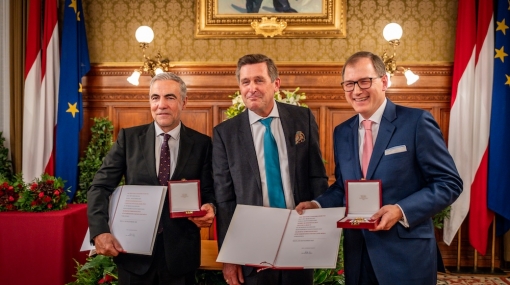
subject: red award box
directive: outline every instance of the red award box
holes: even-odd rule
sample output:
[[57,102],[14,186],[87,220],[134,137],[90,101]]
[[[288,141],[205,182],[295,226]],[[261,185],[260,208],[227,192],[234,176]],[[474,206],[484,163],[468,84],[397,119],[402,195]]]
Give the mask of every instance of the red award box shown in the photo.
[[346,207],[346,216],[337,222],[337,228],[362,229],[374,229],[378,224],[379,220],[372,220],[369,218],[381,208],[381,180],[346,180],[345,183]]
[[206,215],[207,211],[200,210],[201,206],[200,191],[200,180],[183,180],[181,181],[168,181],[168,194],[170,213],[170,218],[194,217],[198,217]]

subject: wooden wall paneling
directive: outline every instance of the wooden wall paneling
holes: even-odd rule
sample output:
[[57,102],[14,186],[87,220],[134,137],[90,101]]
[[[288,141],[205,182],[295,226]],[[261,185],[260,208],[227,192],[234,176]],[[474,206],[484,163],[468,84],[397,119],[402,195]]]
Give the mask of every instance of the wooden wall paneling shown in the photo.
[[[321,150],[326,162],[326,168],[331,184],[334,180],[333,129],[337,125],[356,114],[346,100],[340,85],[342,64],[316,63],[318,64],[283,63],[278,65],[282,84],[281,89],[293,91],[296,87],[300,87],[300,92],[305,92],[307,97],[305,102],[311,109],[316,118],[319,128]],[[148,93],[150,76],[141,76],[139,86],[132,86],[125,80],[137,66],[109,66],[95,65],[83,80],[84,109],[84,120],[87,121],[89,117],[107,113],[115,127],[115,138],[119,128],[146,123],[152,121],[148,101]],[[238,88],[235,76],[235,64],[183,64],[171,67],[171,71],[182,77],[188,87],[188,105],[183,115],[182,119],[185,124],[208,135],[212,135],[212,128],[226,119],[224,112],[231,104],[231,100],[228,96],[233,94]],[[406,65],[420,76],[420,80],[411,86],[407,86],[404,75],[399,74],[392,77],[392,85],[387,92],[387,97],[398,104],[420,108],[430,111],[438,123],[446,139],[448,138],[448,131],[452,73],[452,64]],[[437,239],[446,266],[455,266],[457,253],[457,237],[449,247],[442,242],[442,231],[437,231]],[[473,264],[473,248],[468,244],[467,223],[462,226],[462,266],[469,266]],[[478,264],[481,268],[490,266],[490,255],[479,258]],[[500,266],[501,248],[496,246],[496,267]],[[203,238],[211,237],[213,230],[202,230]],[[82,131],[81,143],[88,141],[87,132]]]
[[118,133],[122,128],[126,128],[140,125],[149,123],[153,121],[151,113],[148,102],[147,101],[146,106],[130,106],[114,107],[113,126],[114,124],[114,139],[116,139]]

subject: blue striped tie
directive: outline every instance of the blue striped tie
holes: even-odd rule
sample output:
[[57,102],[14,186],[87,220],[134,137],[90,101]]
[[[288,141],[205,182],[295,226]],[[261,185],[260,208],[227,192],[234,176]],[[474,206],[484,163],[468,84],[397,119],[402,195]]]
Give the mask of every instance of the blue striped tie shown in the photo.
[[261,119],[260,121],[266,128],[264,135],[264,154],[266,178],[270,207],[282,208],[286,208],[282,182],[281,177],[280,165],[277,146],[276,142],[271,132],[270,124],[271,124],[273,118],[270,117],[265,119]]

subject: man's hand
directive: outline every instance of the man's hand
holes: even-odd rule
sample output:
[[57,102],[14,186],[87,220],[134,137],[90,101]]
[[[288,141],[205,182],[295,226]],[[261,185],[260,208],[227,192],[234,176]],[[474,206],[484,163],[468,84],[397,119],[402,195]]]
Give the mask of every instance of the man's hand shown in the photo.
[[403,216],[403,214],[399,206],[395,205],[385,205],[376,212],[371,218],[371,219],[375,220],[380,219],[378,226],[374,229],[369,230],[371,231],[388,230],[394,226]]
[[307,202],[302,202],[297,205],[295,209],[300,215],[303,214],[303,213],[305,209],[316,209],[320,207],[315,203],[310,201],[305,201]]
[[97,254],[100,254],[106,256],[116,256],[121,252],[125,253],[126,252],[112,234],[108,233],[102,233],[94,238],[94,241]]
[[227,284],[232,285],[240,285],[240,283],[244,283],[244,277],[243,279],[242,269],[240,265],[224,263],[223,266],[223,275]]
[[210,205],[212,204],[205,204],[201,206],[201,210],[203,210],[207,212],[205,216],[199,217],[193,217],[187,218],[191,221],[197,225],[197,227],[210,227],[212,224],[214,220],[215,215],[214,212],[214,208]]

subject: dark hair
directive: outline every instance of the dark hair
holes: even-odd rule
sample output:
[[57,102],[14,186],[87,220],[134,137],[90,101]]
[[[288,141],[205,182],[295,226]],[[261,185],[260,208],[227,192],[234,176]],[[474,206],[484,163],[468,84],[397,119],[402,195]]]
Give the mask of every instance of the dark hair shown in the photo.
[[357,63],[360,59],[364,58],[368,58],[371,60],[375,70],[378,76],[384,76],[386,73],[386,71],[384,63],[381,58],[377,55],[367,51],[360,51],[350,56],[345,63],[342,70],[342,77],[344,77],[345,70],[347,66],[353,64]]
[[277,68],[272,59],[262,54],[249,54],[240,58],[237,63],[236,76],[238,83],[240,82],[240,70],[242,66],[247,65],[260,63],[265,62],[267,66],[268,72],[268,74],[271,80],[271,82],[274,82],[279,76]]
[[187,88],[185,83],[180,77],[175,74],[171,72],[163,72],[154,76],[150,82],[150,90],[152,90],[152,85],[157,81],[168,81],[170,80],[179,83],[181,97],[182,101],[184,101],[186,97],[187,92]]

